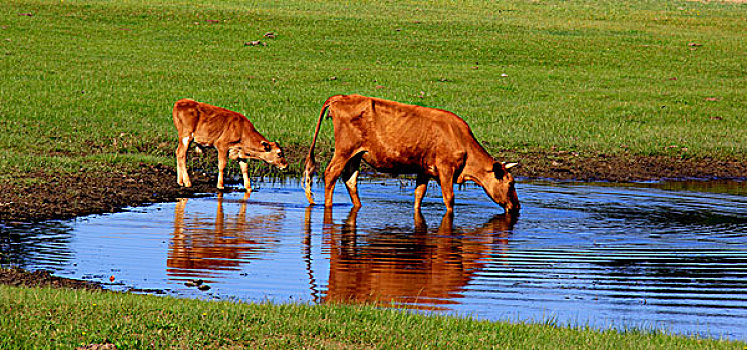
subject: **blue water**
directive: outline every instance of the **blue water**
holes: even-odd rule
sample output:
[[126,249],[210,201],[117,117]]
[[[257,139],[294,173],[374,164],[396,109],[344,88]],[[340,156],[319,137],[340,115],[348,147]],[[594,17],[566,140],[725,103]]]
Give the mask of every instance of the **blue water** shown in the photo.
[[[48,269],[60,276],[98,281],[115,290],[130,290],[192,298],[311,303],[375,301],[382,305],[495,320],[532,321],[609,328],[659,329],[679,334],[747,340],[747,196],[740,182],[733,194],[687,189],[666,189],[655,185],[623,186],[521,181],[516,185],[523,206],[520,217],[508,217],[477,188],[470,185],[458,190],[454,218],[445,216],[438,186],[429,189],[421,217],[412,213],[414,183],[392,179],[367,181],[359,184],[363,208],[353,211],[343,185],[338,186],[333,209],[307,205],[302,188],[295,182],[276,183],[260,182],[248,198],[242,191],[132,209],[123,212],[41,224],[0,227],[0,263],[34,269]],[[201,278],[212,288],[204,292],[183,283]],[[324,190],[315,189],[318,202]]]

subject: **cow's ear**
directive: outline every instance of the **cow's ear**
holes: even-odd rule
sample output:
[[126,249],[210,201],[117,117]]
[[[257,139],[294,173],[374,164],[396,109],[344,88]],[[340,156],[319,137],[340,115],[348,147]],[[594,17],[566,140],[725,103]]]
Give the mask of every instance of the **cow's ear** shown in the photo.
[[265,152],[267,152],[271,151],[272,148],[270,143],[266,141],[261,141],[261,145],[263,146]]
[[505,173],[504,167],[502,163],[498,162],[494,162],[492,171],[497,179],[501,179],[504,177]]

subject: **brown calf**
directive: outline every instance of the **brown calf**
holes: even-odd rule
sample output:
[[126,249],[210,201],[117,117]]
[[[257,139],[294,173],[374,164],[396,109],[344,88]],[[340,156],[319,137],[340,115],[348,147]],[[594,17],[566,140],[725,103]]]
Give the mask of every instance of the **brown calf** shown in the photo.
[[514,178],[507,170],[517,164],[496,162],[484,149],[475,138],[466,122],[451,112],[357,95],[337,95],[329,98],[323,105],[306,162],[304,176],[305,191],[309,202],[313,204],[313,197],[310,189],[312,176],[315,171],[314,148],[324,115],[326,110],[334,125],[335,152],[324,174],[325,186],[325,206],[331,206],[336,179],[342,176],[354,206],[361,206],[357,190],[357,179],[361,159],[380,172],[399,174],[417,174],[414,209],[419,210],[430,179],[436,179],[440,184],[447,211],[453,211],[454,199],[453,182],[460,184],[468,180],[479,184],[491,199],[509,212],[517,212],[520,206],[514,186]]
[[191,187],[191,182],[187,173],[186,158],[189,144],[193,141],[204,147],[211,146],[216,148],[218,153],[218,167],[219,173],[217,185],[219,189],[224,189],[224,171],[229,157],[234,160],[239,158],[245,189],[251,192],[251,185],[249,180],[247,159],[260,159],[281,169],[287,168],[288,164],[277,142],[269,142],[265,137],[258,133],[251,122],[243,115],[223,108],[187,99],[183,99],[176,102],[173,109],[173,121],[178,132],[179,144],[176,151],[177,167],[177,183],[186,187]]

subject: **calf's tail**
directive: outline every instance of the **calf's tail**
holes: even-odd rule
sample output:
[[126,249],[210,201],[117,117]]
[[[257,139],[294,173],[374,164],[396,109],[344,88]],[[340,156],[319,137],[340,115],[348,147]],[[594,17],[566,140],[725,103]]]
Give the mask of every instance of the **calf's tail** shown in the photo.
[[313,195],[311,191],[311,182],[313,174],[316,172],[316,162],[314,156],[314,150],[317,139],[325,113],[328,109],[332,102],[333,102],[342,96],[336,95],[327,99],[323,105],[319,116],[314,135],[308,154],[305,161],[304,180],[304,188],[307,199],[310,204],[314,204]]

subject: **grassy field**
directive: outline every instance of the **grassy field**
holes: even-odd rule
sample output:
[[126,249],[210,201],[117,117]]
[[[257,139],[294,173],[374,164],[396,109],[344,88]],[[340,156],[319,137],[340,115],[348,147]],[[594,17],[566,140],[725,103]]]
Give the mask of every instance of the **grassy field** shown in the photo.
[[746,343],[686,338],[643,331],[598,331],[585,328],[560,327],[550,324],[514,324],[471,320],[466,318],[428,317],[402,311],[380,309],[370,306],[353,306],[335,305],[320,307],[304,305],[243,304],[228,302],[210,302],[107,292],[78,291],[62,289],[31,289],[0,285],[0,348],[7,349],[70,349],[80,345],[112,343],[119,349],[160,349],[167,348],[190,349],[415,349],[701,349],[742,349]]
[[[170,113],[173,102],[185,96],[245,113],[265,136],[287,146],[308,146],[321,103],[331,94],[357,93],[448,109],[462,116],[491,152],[508,149],[516,151],[566,150],[590,154],[629,152],[633,154],[742,159],[747,153],[747,42],[743,37],[747,5],[724,2],[666,1],[427,1],[278,1],[143,1],[5,0],[0,7],[0,179],[20,171],[47,169],[67,171],[162,162],[171,165],[176,139]],[[332,128],[326,126],[321,141],[331,146]],[[267,46],[245,44],[259,39]],[[273,31],[275,38],[263,37]]]

